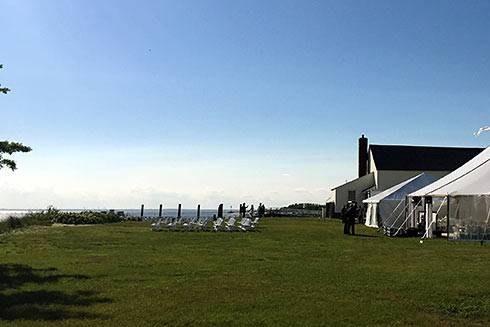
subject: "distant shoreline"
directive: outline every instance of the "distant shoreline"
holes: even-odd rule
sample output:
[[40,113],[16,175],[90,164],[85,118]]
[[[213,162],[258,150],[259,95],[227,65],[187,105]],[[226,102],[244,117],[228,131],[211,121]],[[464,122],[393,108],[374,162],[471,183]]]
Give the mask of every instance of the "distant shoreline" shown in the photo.
[[[39,212],[48,209],[0,209],[0,221],[4,220],[10,217],[22,217],[27,214],[33,212]],[[96,211],[96,212],[113,210],[116,212],[123,211],[126,216],[133,217],[139,217],[141,214],[141,209],[57,209],[64,212],[67,212]],[[153,218],[159,217],[159,209],[144,209],[144,217]],[[163,217],[177,217],[177,208],[163,208]],[[182,209],[182,217],[187,218],[195,217],[197,214],[197,209]],[[217,209],[201,209],[200,212],[201,217],[211,217],[217,213]],[[225,210],[225,215],[234,214],[238,213],[238,210]]]

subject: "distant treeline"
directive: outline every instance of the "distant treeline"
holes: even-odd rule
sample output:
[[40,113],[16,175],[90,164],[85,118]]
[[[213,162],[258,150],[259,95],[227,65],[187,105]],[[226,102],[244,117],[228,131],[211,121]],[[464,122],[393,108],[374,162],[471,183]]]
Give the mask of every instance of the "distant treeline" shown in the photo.
[[314,210],[321,210],[322,206],[323,207],[325,206],[323,205],[312,203],[293,203],[295,204],[291,204],[286,207],[288,209],[297,209]]

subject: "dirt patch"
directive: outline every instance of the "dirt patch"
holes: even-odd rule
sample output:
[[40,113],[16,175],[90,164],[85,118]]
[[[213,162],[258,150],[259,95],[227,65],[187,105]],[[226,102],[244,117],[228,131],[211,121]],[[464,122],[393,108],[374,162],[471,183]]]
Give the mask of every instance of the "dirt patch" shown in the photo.
[[106,261],[107,261],[107,256],[88,256],[83,259],[85,259],[84,262],[87,263],[102,263]]
[[55,223],[51,225],[54,227],[84,227],[93,226],[93,224],[76,224],[78,225],[72,224],[65,224]]

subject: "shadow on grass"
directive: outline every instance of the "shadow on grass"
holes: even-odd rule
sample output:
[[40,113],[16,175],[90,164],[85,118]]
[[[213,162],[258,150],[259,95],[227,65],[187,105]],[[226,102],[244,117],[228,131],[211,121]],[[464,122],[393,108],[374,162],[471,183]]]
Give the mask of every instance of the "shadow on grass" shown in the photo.
[[89,279],[89,277],[84,275],[74,274],[73,275],[61,274],[56,273],[57,269],[56,268],[38,269],[33,268],[26,265],[14,264],[0,264],[0,291],[17,288],[26,283],[42,284],[47,283],[53,283],[65,278],[83,280]]
[[55,268],[41,269],[36,269],[26,265],[12,264],[0,264],[0,320],[48,320],[109,318],[108,317],[87,312],[80,310],[80,307],[87,307],[94,304],[111,302],[110,299],[99,297],[95,292],[87,291],[79,291],[72,293],[68,293],[60,291],[54,291],[40,290],[30,291],[18,290],[25,284],[35,284],[42,285],[48,283],[55,283],[63,279],[86,280],[91,278],[87,276],[76,274],[59,274]]

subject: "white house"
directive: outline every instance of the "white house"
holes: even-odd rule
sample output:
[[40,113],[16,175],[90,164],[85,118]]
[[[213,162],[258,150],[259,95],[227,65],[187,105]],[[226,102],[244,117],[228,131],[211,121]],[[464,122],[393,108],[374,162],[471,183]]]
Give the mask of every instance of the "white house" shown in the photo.
[[363,134],[359,141],[358,178],[332,189],[335,195],[335,210],[337,214],[348,201],[355,201],[359,203],[373,195],[420,174],[426,172],[435,177],[440,178],[453,171],[467,162],[484,150],[483,148],[434,147],[426,146],[386,145],[368,145],[368,141]]

